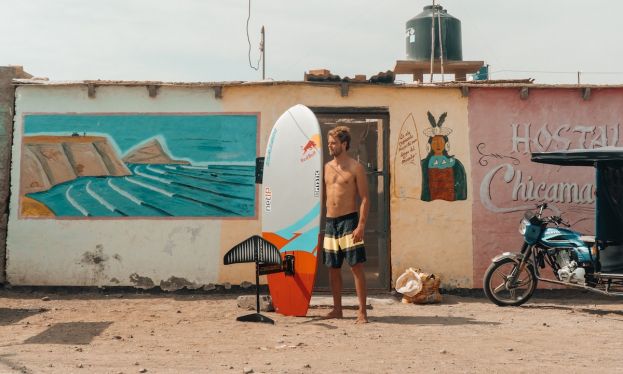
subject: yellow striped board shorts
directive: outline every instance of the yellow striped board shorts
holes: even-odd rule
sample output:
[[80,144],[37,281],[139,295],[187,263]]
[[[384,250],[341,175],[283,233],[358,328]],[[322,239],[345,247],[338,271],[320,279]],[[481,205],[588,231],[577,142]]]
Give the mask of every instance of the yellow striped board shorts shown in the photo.
[[363,239],[358,242],[354,242],[352,233],[356,228],[358,224],[358,212],[352,213],[338,217],[327,217],[326,222],[323,249],[323,262],[327,267],[336,268],[341,268],[345,258],[351,267],[355,265],[366,261],[366,257]]

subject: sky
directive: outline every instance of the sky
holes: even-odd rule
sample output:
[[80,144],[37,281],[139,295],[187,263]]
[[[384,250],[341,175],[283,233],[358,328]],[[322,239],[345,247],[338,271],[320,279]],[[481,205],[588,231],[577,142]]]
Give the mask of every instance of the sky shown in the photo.
[[[256,81],[262,80],[262,73],[250,68],[246,27],[250,0],[0,0],[0,66],[20,65],[32,75],[53,80],[147,80],[181,82]],[[580,82],[587,84],[623,84],[623,49],[621,24],[623,0],[446,0],[438,2],[452,15],[461,20],[463,60],[483,60],[490,65],[491,79],[512,79],[535,78],[535,83],[576,84],[580,70]],[[405,23],[433,0],[251,0],[251,17],[249,23],[252,62],[256,65],[259,57],[260,27],[266,27],[266,79],[301,81],[309,69],[325,68],[343,77],[364,74],[368,76],[393,69],[396,61],[406,59],[405,42]],[[412,82],[409,75],[398,75],[397,81]]]

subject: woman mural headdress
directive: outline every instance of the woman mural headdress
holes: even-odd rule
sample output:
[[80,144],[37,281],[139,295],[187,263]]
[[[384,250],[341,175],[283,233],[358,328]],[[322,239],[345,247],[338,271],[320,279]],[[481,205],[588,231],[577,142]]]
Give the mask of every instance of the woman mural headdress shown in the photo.
[[453,156],[450,156],[448,152],[450,148],[448,135],[452,133],[451,129],[443,126],[445,120],[447,116],[447,112],[442,113],[437,121],[430,112],[427,112],[428,117],[431,127],[424,129],[423,133],[428,137],[427,149],[428,153],[426,157],[421,161],[422,173],[422,191],[421,198],[423,201],[442,200],[452,201],[459,200],[465,200],[467,196],[467,188],[465,171],[461,162]]

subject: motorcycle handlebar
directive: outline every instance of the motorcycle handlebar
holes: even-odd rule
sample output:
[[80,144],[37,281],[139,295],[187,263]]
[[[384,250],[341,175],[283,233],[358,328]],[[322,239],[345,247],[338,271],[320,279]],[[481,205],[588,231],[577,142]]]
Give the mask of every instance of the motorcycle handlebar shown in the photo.
[[568,223],[569,222],[564,221],[562,217],[558,216],[551,216],[547,218],[547,222],[548,221],[557,225],[562,225],[568,227],[572,226]]
[[557,225],[562,225],[567,227],[571,227],[571,225],[561,217],[560,216],[556,216],[542,217],[543,213],[544,210],[548,208],[548,205],[546,202],[539,204],[536,207],[538,210],[536,217],[537,217],[544,222],[549,223],[553,223]]

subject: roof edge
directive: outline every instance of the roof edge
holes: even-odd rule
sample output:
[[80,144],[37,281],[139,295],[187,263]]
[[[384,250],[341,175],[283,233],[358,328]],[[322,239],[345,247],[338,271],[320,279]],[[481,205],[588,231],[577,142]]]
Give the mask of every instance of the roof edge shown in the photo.
[[525,82],[520,82],[488,83],[481,81],[479,83],[467,82],[419,83],[406,83],[402,82],[386,83],[354,82],[324,82],[296,81],[275,81],[271,80],[259,81],[231,81],[209,82],[177,82],[153,81],[96,80],[58,81],[53,81],[34,78],[36,79],[12,79],[13,84],[17,86],[49,86],[53,87],[66,86],[83,86],[87,85],[102,86],[147,86],[151,85],[173,87],[195,87],[240,86],[266,86],[289,85],[322,86],[339,86],[344,84],[352,86],[371,86],[405,88],[460,88],[464,87],[473,88],[521,88],[525,87],[530,88],[546,89],[567,88],[593,88],[597,89],[612,88],[623,88],[623,84],[612,85],[596,84],[537,84]]

